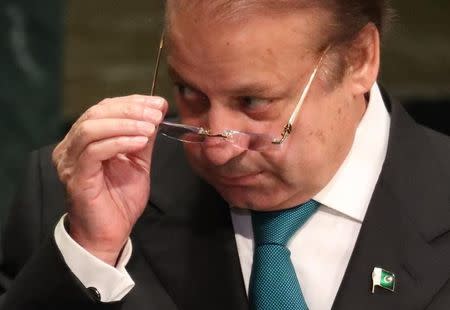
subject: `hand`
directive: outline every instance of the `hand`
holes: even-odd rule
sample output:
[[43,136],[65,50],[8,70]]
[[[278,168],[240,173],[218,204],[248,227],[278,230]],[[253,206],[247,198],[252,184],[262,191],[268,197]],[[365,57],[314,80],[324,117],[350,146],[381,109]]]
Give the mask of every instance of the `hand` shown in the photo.
[[69,233],[74,240],[92,254],[107,263],[114,265],[136,222],[145,209],[150,193],[150,174],[151,157],[156,134],[156,128],[163,119],[167,109],[167,103],[163,98],[134,95],[126,97],[106,99],[89,109],[79,118],[65,137],[57,146],[53,153],[53,160],[60,179],[65,185],[70,202],[68,211]]

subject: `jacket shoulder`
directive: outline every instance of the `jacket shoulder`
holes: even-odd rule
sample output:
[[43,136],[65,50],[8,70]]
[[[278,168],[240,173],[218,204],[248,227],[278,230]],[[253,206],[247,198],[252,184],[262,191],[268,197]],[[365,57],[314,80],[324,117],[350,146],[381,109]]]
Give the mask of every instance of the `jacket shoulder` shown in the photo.
[[1,237],[2,241],[2,251],[1,264],[3,269],[7,269],[10,274],[18,272],[30,257],[48,236],[52,233],[57,221],[63,215],[65,208],[64,189],[57,177],[56,171],[51,162],[51,152],[55,146],[48,146],[41,149],[33,151],[29,155],[22,181],[17,189],[13,203],[9,206]]
[[428,136],[430,143],[438,154],[441,154],[443,159],[445,159],[443,164],[446,164],[447,171],[450,170],[450,137],[442,133],[438,132],[426,127],[422,127],[424,131],[424,133]]

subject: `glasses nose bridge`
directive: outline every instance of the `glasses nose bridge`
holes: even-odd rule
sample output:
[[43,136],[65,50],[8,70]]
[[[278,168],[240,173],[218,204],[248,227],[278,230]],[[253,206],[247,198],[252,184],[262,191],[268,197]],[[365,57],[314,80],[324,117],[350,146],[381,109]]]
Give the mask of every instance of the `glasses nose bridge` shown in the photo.
[[239,118],[236,111],[233,111],[230,105],[225,104],[223,101],[215,101],[210,103],[210,107],[206,115],[205,120],[205,127],[207,128],[210,135],[220,136],[223,138],[229,138],[231,133],[230,129],[236,129],[240,128],[239,123]]

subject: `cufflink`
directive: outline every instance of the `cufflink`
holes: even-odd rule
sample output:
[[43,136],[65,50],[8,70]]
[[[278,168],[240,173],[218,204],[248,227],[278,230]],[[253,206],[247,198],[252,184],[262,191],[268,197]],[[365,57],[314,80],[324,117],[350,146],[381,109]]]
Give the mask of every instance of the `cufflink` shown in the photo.
[[89,287],[86,289],[90,292],[89,293],[94,300],[98,302],[102,301],[101,300],[101,295],[97,288],[93,287]]

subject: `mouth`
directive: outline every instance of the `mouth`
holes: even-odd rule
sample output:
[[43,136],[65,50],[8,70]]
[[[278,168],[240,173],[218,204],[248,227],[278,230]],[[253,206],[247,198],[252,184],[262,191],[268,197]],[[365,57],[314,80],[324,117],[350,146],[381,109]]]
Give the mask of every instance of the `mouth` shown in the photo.
[[257,184],[258,181],[262,174],[262,172],[259,172],[255,173],[236,175],[231,175],[223,176],[223,175],[218,177],[218,181],[223,185],[232,187],[241,186],[249,186]]

